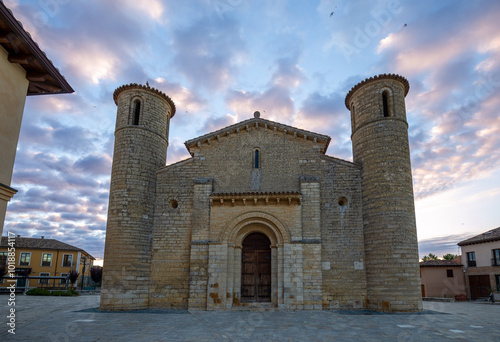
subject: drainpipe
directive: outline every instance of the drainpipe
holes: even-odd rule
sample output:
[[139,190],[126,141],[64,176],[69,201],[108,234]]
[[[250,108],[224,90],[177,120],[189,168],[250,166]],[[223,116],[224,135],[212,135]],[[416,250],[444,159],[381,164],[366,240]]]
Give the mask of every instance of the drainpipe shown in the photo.
[[[55,265],[55,269],[54,276],[57,276],[57,271],[59,256],[59,250],[57,250],[56,261]],[[55,284],[56,280],[54,280],[54,286],[55,288]]]
[[463,269],[464,278],[466,289],[467,300],[469,301],[471,300],[470,293],[469,285],[467,276],[466,271],[467,273],[467,268],[465,267],[461,268]]

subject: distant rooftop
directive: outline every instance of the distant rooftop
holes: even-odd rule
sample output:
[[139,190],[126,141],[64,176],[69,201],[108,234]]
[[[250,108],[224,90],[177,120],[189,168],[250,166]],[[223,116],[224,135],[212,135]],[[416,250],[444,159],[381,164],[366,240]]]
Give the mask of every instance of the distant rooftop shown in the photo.
[[9,62],[19,64],[22,68],[26,70],[26,77],[29,82],[27,95],[57,94],[64,93],[73,93],[74,91],[64,77],[32,38],[30,34],[24,29],[22,23],[15,18],[11,10],[6,7],[2,0],[0,0],[0,45],[8,54],[8,58]]
[[[36,249],[53,250],[76,251],[80,251],[86,253],[91,259],[96,260],[88,253],[82,249],[54,239],[36,238],[19,237],[15,236],[15,248],[18,249],[24,248],[25,249]],[[0,244],[0,248],[5,248],[10,247],[8,244],[8,237],[3,236]]]
[[462,241],[458,243],[459,246],[463,246],[481,243],[483,243],[495,241],[500,241],[500,227],[493,229],[481,234],[472,237],[468,239]]
[[420,262],[420,267],[459,267],[463,266],[463,265],[451,260],[428,260],[426,261]]

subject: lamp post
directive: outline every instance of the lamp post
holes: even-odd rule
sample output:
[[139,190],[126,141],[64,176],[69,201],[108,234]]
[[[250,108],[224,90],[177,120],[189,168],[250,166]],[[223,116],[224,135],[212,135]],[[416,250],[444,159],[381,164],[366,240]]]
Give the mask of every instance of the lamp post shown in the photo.
[[86,257],[83,257],[82,259],[83,263],[82,274],[82,279],[81,290],[83,290],[84,286],[85,275],[86,267]]

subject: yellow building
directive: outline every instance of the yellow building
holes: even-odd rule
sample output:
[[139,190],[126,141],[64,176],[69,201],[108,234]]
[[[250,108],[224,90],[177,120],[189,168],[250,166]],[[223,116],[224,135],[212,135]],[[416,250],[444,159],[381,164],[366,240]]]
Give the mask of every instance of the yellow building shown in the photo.
[[[84,286],[90,282],[90,270],[93,265],[95,258],[82,249],[54,239],[36,238],[26,238],[18,236],[14,238],[2,237],[0,245],[0,265],[5,265],[7,269],[15,269],[16,283],[16,288],[38,287],[51,288],[66,288],[66,279],[54,279],[53,277],[66,277],[71,270],[77,270],[79,274],[78,282],[74,285],[81,284],[83,278]],[[5,278],[0,281],[0,288],[7,287],[12,284],[9,280],[9,276],[7,273]],[[14,261],[9,256],[9,248],[14,248],[15,252]],[[24,272],[29,273],[27,278],[21,277]]]
[[10,10],[0,0],[0,147],[0,236],[2,233],[7,203],[15,194],[17,190],[10,187],[14,162],[26,97],[32,95],[72,93],[74,91],[68,83],[29,34],[15,18]]

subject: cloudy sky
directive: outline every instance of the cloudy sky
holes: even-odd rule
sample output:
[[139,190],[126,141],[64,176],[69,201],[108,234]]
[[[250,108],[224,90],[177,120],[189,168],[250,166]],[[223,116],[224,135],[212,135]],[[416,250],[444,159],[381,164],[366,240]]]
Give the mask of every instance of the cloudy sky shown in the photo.
[[177,113],[171,123],[168,164],[188,157],[184,141],[251,117],[258,109],[264,118],[330,135],[332,139],[327,154],[352,161],[349,112],[344,106],[344,97],[351,87],[365,78],[382,73],[399,73],[409,80],[411,87],[406,99],[416,203],[417,223],[421,254],[457,253],[456,243],[465,238],[500,226],[500,22],[500,2],[493,0],[390,1],[346,0],[299,1],[200,0],[196,1],[124,0],[3,0],[77,92],[69,95],[35,96],[27,99],[12,183],[19,192],[9,204],[4,230],[27,236],[53,238],[81,247],[99,259],[103,256],[108,197],[116,112],[111,93],[120,85],[146,82],[168,94],[177,105]]

